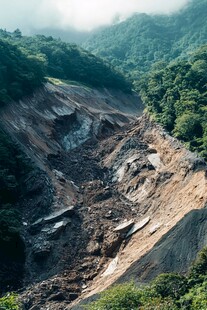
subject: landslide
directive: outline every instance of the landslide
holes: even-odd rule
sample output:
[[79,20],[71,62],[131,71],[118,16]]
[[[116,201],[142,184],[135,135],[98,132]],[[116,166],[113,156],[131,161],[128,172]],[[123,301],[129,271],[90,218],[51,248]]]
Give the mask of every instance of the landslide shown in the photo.
[[[204,161],[184,148],[177,140],[171,137],[145,115],[139,118],[143,108],[137,96],[126,95],[120,92],[103,89],[97,90],[84,87],[64,84],[60,86],[46,84],[44,89],[37,91],[33,97],[26,98],[18,103],[11,104],[3,109],[0,118],[2,125],[18,143],[26,153],[48,177],[48,186],[53,197],[51,204],[41,212],[36,212],[35,204],[25,212],[24,220],[25,224],[23,233],[26,249],[24,287],[21,293],[21,298],[26,309],[69,309],[79,301],[103,290],[123,276],[128,279],[133,275],[139,275],[138,280],[150,280],[152,269],[149,262],[156,257],[153,253],[154,246],[160,241],[163,249],[162,253],[169,247],[176,247],[178,243],[170,242],[167,246],[163,241],[167,233],[167,240],[174,240],[171,235],[180,232],[179,239],[189,243],[186,234],[187,230],[179,229],[182,218],[193,210],[203,210],[206,203],[206,166]],[[188,261],[181,263],[185,270],[206,241],[195,234],[195,246],[189,246]],[[164,253],[156,256],[159,272],[167,270],[174,271],[175,263],[171,264],[163,258],[159,266],[159,259]],[[33,187],[38,180],[28,180],[27,185]],[[197,218],[200,227],[205,223]],[[188,217],[192,227],[194,218]],[[124,223],[121,229],[117,226]]]
[[[54,297],[55,300],[59,298],[72,300],[78,296],[85,281],[93,277],[99,265],[101,247],[97,245],[96,238],[102,243],[103,237],[103,226],[98,232],[96,230],[99,213],[96,214],[94,227],[90,223],[91,219],[88,213],[92,201],[96,199],[101,201],[111,196],[110,191],[105,194],[104,169],[100,166],[99,159],[94,153],[99,141],[107,137],[127,123],[135,120],[136,116],[141,114],[143,109],[142,103],[136,94],[130,95],[119,91],[104,89],[95,89],[77,84],[69,85],[63,83],[59,86],[48,83],[43,87],[36,91],[33,96],[27,97],[18,102],[12,102],[1,109],[1,128],[9,134],[12,140],[25,154],[25,160],[31,162],[33,169],[22,182],[24,193],[14,207],[21,211],[22,217],[22,224],[21,237],[24,243],[25,251],[25,260],[23,286],[46,280],[55,275],[68,276],[63,280],[57,280],[58,284],[51,288],[54,279],[49,280],[42,293],[41,300],[46,301],[50,290],[56,292],[68,282],[72,283],[64,293],[65,297]],[[87,203],[87,197],[84,193],[84,186],[89,189],[91,185],[100,192],[98,199],[95,194],[91,194],[91,201]],[[35,297],[26,298],[25,305],[26,309],[31,306]],[[117,210],[117,214],[125,214],[127,209],[123,207],[123,211]],[[119,200],[115,193],[113,200]],[[90,244],[91,236],[95,239]]]
[[[138,282],[149,281],[159,273],[168,272],[186,272],[198,252],[206,244],[205,225],[206,214],[205,209],[207,196],[206,191],[207,182],[205,162],[194,154],[188,151],[175,139],[169,136],[166,132],[153,122],[151,122],[147,116],[143,116],[129,128],[126,129],[125,136],[107,156],[103,158],[104,165],[110,169],[112,183],[128,204],[130,209],[135,211],[134,217],[127,215],[127,220],[133,219],[140,229],[133,235],[124,236],[124,241],[118,252],[105,268],[101,276],[99,275],[95,278],[87,292],[82,295],[82,299],[87,298],[103,290],[116,281],[120,282],[127,281],[133,278]],[[81,309],[77,305],[74,309]]]

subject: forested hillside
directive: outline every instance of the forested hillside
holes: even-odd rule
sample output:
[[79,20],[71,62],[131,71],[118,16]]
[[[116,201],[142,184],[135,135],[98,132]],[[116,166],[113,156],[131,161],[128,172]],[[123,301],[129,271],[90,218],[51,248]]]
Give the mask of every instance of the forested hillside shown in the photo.
[[203,157],[207,159],[207,44],[194,52],[189,60],[179,60],[171,64],[161,63],[157,64],[152,71],[136,84],[140,90],[143,100],[147,107],[148,112],[172,134],[176,137],[183,141],[190,150],[199,152]]
[[19,30],[9,33],[1,29],[0,34],[0,104],[5,103],[13,99],[18,99],[22,96],[30,93],[43,82],[45,76],[55,77],[60,79],[73,80],[98,87],[102,86],[121,89],[124,91],[130,91],[130,85],[122,75],[102,60],[76,46],[48,37],[42,36],[26,37],[22,36]]
[[85,42],[83,46],[91,52],[104,58],[119,68],[133,79],[139,78],[141,73],[148,71],[154,63],[161,60],[165,61],[169,61],[179,57],[185,57],[198,46],[207,43],[207,21],[206,17],[207,7],[207,0],[192,0],[188,6],[178,13],[169,16],[155,15],[137,14],[123,22],[107,28],[94,35]]
[[34,88],[39,86],[42,83],[44,75],[44,63],[41,57],[29,55],[20,49],[4,40],[0,39],[0,104],[9,102],[12,99],[18,99],[22,96],[31,93]]
[[193,0],[178,13],[169,16],[138,14],[121,23],[105,29],[90,38],[84,45],[88,49],[95,54],[100,56],[109,61],[120,70],[134,82],[135,89],[140,93],[143,101],[146,106],[149,113],[159,122],[173,135],[183,141],[190,150],[199,152],[201,156],[207,159],[207,129],[206,125],[207,113],[206,105],[207,95],[206,82],[207,84],[207,44],[207,21],[206,17],[207,7],[207,0]]

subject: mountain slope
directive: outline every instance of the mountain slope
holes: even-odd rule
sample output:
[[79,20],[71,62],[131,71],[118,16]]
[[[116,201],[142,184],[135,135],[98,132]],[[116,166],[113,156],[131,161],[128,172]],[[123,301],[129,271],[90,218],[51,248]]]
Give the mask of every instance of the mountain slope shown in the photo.
[[[184,149],[178,141],[168,135],[158,126],[145,116],[136,121],[134,116],[140,114],[141,106],[136,105],[138,98],[115,91],[89,89],[84,86],[62,84],[61,86],[47,84],[44,89],[37,91],[33,97],[26,98],[18,103],[13,103],[3,108],[0,117],[2,125],[19,144],[24,151],[48,176],[44,184],[48,191],[39,192],[42,180],[34,175],[25,181],[25,188],[28,192],[27,198],[21,202],[25,210],[23,232],[26,249],[26,257],[24,281],[28,285],[20,297],[28,310],[33,306],[53,309],[70,308],[74,299],[87,296],[104,289],[122,276],[132,264],[139,261],[140,257],[152,250],[154,245],[180,221],[184,215],[195,209],[202,209],[206,203],[206,167],[204,162],[195,155]],[[120,233],[113,230],[126,220],[132,220],[142,228],[127,238],[125,233]],[[204,242],[200,242],[192,251],[191,260]],[[114,267],[109,269],[112,261]],[[50,205],[42,204],[49,201]]]
[[207,81],[207,45],[205,45],[193,52],[189,60],[180,60],[166,66],[162,65],[158,66],[138,82],[141,95],[149,113],[173,135],[181,140],[191,151],[196,151],[207,160],[207,143],[207,129],[206,125],[207,113],[207,109],[206,105],[207,99],[206,85]]
[[107,28],[94,35],[82,45],[95,55],[99,55],[119,68],[133,79],[137,79],[141,73],[148,71],[155,62],[160,61],[164,61],[168,62],[178,57],[186,57],[192,50],[201,45],[207,43],[206,31],[207,31],[206,13],[207,9],[207,0],[193,1],[189,2],[188,6],[178,13],[169,16],[138,14],[119,24]]
[[43,83],[46,76],[60,79],[71,80],[80,82],[97,87],[107,87],[116,89],[120,89],[127,92],[131,92],[131,85],[122,74],[115,70],[112,66],[101,59],[80,48],[75,45],[67,43],[48,37],[42,36],[28,37],[22,36],[19,30],[10,33],[4,30],[0,30],[0,54],[1,58],[0,63],[0,103],[7,103],[13,99],[16,100],[25,95],[32,93],[32,91]]

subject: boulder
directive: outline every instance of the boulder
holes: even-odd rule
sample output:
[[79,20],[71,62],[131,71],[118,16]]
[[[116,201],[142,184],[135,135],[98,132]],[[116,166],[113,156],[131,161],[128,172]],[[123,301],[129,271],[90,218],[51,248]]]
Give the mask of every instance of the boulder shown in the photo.
[[[65,219],[61,221],[56,223],[53,227],[54,228],[52,228],[47,231],[47,236],[48,234],[49,239],[53,240],[59,237],[62,232],[63,232],[67,225],[71,223],[71,220],[69,219]],[[45,229],[41,230],[44,231],[44,230]]]
[[48,299],[48,301],[64,301],[66,298],[63,292],[59,292],[55,294],[52,294]]
[[150,217],[146,217],[148,218],[145,218],[141,221],[133,225],[132,227],[127,234],[126,237],[128,237],[135,233],[143,228],[149,223],[150,219]]
[[59,220],[64,217],[70,217],[74,212],[74,206],[70,206],[70,207],[65,208],[59,211],[57,211],[53,213],[48,216],[43,218],[43,221],[46,223],[53,223]]
[[30,233],[34,234],[38,232],[44,224],[57,222],[58,221],[65,217],[70,217],[74,212],[74,206],[70,206],[66,208],[64,208],[49,215],[43,218],[38,219],[38,220],[31,225],[30,229]]
[[114,229],[114,232],[119,232],[117,233],[123,234],[127,232],[134,224],[134,220],[128,220],[130,221],[126,221],[121,224]]
[[96,255],[100,254],[100,246],[98,242],[96,241],[90,241],[87,247],[87,251],[89,254]]
[[156,224],[149,229],[149,234],[151,235],[154,234],[160,227],[161,225],[162,224],[158,223]]
[[118,262],[119,261],[118,256],[112,260],[108,266],[108,267],[102,275],[102,277],[106,277],[107,276],[112,275],[117,268]]
[[78,298],[80,296],[78,294],[73,292],[74,293],[70,293],[69,296],[70,301],[72,301]]
[[36,244],[35,245],[33,249],[33,252],[34,258],[36,261],[41,260],[47,258],[51,251],[51,244],[47,241],[45,241],[41,243],[40,242]]

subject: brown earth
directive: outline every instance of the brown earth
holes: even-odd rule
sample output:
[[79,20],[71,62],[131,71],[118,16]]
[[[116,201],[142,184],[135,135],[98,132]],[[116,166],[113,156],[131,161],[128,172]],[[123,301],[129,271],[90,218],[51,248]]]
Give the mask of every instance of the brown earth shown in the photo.
[[[19,106],[15,103],[4,110],[0,117],[2,124],[19,143],[24,150],[47,175],[49,192],[43,191],[42,199],[48,201],[53,196],[50,206],[42,210],[41,204],[28,198],[24,203],[29,205],[24,220],[26,224],[23,234],[26,246],[25,286],[21,294],[21,299],[24,303],[26,309],[60,309],[81,308],[74,305],[79,301],[103,290],[117,280],[124,281],[135,276],[138,281],[147,281],[162,271],[186,271],[198,251],[207,241],[200,237],[206,231],[203,225],[206,212],[202,210],[206,203],[206,165],[200,158],[186,150],[177,140],[172,138],[146,116],[136,119],[135,115],[139,115],[142,108],[141,104],[137,106],[138,97],[115,93],[104,90],[91,90],[78,87],[46,85],[46,89],[38,91],[33,98],[24,99]],[[113,231],[118,225],[129,220],[139,223],[139,230],[127,237],[129,230]],[[74,204],[74,210],[69,215],[48,222],[45,216],[61,210]],[[193,246],[189,244],[191,230],[194,237]],[[190,211],[198,209],[204,213],[198,215]],[[26,180],[26,186],[31,187],[30,180]],[[33,176],[33,186],[38,183]]]

